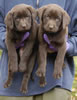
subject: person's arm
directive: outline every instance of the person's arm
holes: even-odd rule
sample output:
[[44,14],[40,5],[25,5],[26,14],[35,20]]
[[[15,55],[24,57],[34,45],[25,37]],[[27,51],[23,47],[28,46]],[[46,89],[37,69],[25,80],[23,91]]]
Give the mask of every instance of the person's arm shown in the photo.
[[66,4],[65,9],[69,14],[71,18],[71,21],[69,25],[69,33],[70,37],[67,42],[68,42],[69,46],[68,50],[67,51],[67,55],[70,56],[77,56],[77,0],[72,1],[74,0],[67,0],[69,1],[66,0],[66,2],[65,6]]
[[0,49],[6,49],[5,42],[5,34],[6,30],[4,22],[4,0],[0,0]]

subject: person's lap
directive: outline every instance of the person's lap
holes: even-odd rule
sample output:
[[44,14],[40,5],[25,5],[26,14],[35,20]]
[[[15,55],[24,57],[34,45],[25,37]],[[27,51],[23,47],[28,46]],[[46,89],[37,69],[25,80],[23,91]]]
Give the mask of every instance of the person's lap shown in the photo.
[[33,96],[21,97],[14,97],[4,96],[0,96],[0,100],[71,100],[71,92],[70,92],[67,90],[59,88],[55,88],[43,94]]
[[70,92],[67,90],[59,88],[54,88],[53,90],[48,92],[43,95],[43,100],[71,100],[71,92]]

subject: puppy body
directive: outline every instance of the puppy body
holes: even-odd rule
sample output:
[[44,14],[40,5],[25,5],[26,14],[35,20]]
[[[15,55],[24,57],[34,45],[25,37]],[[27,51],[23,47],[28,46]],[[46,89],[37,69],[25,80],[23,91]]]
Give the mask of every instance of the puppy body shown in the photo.
[[[19,4],[21,5],[17,5],[11,9],[8,13],[5,18],[6,30],[6,38],[5,40],[8,51],[8,79],[5,84],[4,87],[6,88],[11,85],[11,80],[12,82],[14,72],[18,72],[18,71],[22,72],[26,72],[25,73],[23,77],[21,89],[22,92],[25,93],[27,92],[27,87],[30,76],[34,65],[33,64],[35,64],[31,61],[34,61],[35,57],[35,53],[32,57],[31,56],[36,37],[37,28],[37,24],[35,20],[36,14],[36,13],[35,9],[28,5],[24,4]],[[24,36],[24,34],[27,32],[31,33],[30,34],[28,38],[23,42],[24,44],[23,48],[21,47],[20,46],[18,54],[17,53],[15,45],[18,44],[20,44],[21,41]],[[19,55],[20,59],[19,61],[18,55]],[[32,69],[31,67],[30,69],[31,65],[32,63]],[[29,58],[31,57],[31,59]],[[30,64],[28,64],[29,62]]]
[[[57,49],[57,54],[56,59],[54,63],[54,70],[53,74],[54,78],[60,78],[62,74],[62,69],[64,61],[64,59],[66,51],[66,37],[68,34],[68,25],[70,21],[70,18],[68,14],[59,6],[55,4],[49,4],[49,5],[42,7],[38,9],[38,15],[40,19],[40,22],[38,34],[39,45],[38,56],[38,68],[36,73],[38,77],[39,76],[41,78],[40,81],[40,86],[45,86],[46,82],[45,82],[46,66],[47,60],[46,62],[47,57],[47,53],[52,53],[52,51],[49,47],[49,46],[46,42],[43,37],[44,33],[46,34],[49,40],[51,45],[55,48]],[[41,80],[42,79],[44,80]]]

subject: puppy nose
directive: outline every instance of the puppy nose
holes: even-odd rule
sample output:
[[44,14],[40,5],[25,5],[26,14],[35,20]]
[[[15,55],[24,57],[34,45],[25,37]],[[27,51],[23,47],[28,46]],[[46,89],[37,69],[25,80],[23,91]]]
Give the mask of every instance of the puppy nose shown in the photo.
[[53,25],[49,25],[49,29],[53,29],[55,27]]
[[22,27],[25,28],[26,28],[26,24],[23,24]]

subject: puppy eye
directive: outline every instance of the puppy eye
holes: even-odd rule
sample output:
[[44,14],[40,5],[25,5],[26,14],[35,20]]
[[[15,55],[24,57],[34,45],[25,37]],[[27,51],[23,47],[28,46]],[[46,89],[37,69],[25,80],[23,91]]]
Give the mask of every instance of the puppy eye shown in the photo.
[[16,20],[19,20],[19,17],[15,17]]
[[49,19],[49,16],[45,16],[46,19]]
[[60,21],[59,18],[56,18],[56,22],[59,22]]
[[26,16],[26,18],[30,18],[30,16]]
[[18,23],[20,19],[18,18],[16,18],[16,20]]

